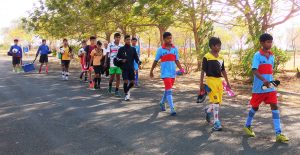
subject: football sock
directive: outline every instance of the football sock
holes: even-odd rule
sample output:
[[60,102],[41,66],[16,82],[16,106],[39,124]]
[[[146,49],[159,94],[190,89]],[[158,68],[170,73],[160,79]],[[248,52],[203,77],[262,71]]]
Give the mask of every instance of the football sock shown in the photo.
[[161,103],[165,103],[166,99],[166,92],[165,90],[162,98]]
[[213,104],[213,111],[214,119],[214,123],[218,121],[219,121],[219,104]]
[[81,80],[83,77],[84,72],[81,72],[80,77]]
[[128,87],[127,88],[127,92],[135,85],[133,83],[129,83]]
[[251,108],[248,114],[248,115],[245,125],[246,127],[250,127],[252,125],[252,121],[254,116],[256,112],[253,108]]
[[213,104],[209,104],[207,107],[207,113],[209,113],[213,112]]
[[98,84],[98,86],[100,86],[101,80],[101,78],[98,78],[98,82],[97,80]]
[[115,88],[116,93],[119,89],[120,88]]
[[174,106],[172,94],[172,90],[170,89],[168,90],[166,90],[166,97],[171,110],[171,113],[173,109],[174,111]]
[[42,70],[42,66],[40,66],[39,71],[40,74]]
[[96,78],[94,78],[94,83],[97,84],[98,79]]
[[48,73],[48,67],[47,65],[45,69],[46,73]]
[[128,91],[128,83],[125,83],[123,84],[124,92],[126,95]]
[[279,110],[272,110],[272,114],[273,122],[275,133],[276,135],[281,134],[281,126],[280,119]]

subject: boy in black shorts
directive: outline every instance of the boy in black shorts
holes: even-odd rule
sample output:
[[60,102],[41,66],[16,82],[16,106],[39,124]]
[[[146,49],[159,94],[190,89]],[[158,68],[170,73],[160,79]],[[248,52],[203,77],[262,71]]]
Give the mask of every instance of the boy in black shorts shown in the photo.
[[67,39],[63,39],[63,46],[60,47],[60,52],[62,56],[61,60],[62,70],[62,76],[63,80],[68,80],[69,74],[69,65],[71,60],[72,54],[72,48],[69,46],[68,41]]
[[99,41],[97,41],[96,48],[93,50],[92,51],[90,55],[91,57],[90,65],[92,66],[93,64],[94,73],[95,71],[94,82],[94,88],[96,89],[100,89],[101,76],[102,66],[101,62],[104,57],[103,54],[102,43]]
[[48,75],[48,54],[50,53],[50,49],[49,48],[46,44],[46,40],[44,38],[42,41],[42,45],[40,45],[37,51],[36,56],[37,57],[40,53],[40,57],[39,61],[41,64],[39,69],[39,73],[41,73],[42,69],[42,67],[45,63],[46,67],[45,70]]
[[14,45],[10,47],[9,53],[8,51],[9,56],[12,56],[13,72],[18,72],[16,73],[20,72],[20,67],[22,55],[22,49],[18,44],[18,39],[14,39]]
[[[134,62],[138,62],[139,66],[141,62],[140,61],[135,48],[131,46],[131,39],[129,35],[126,35],[124,39],[125,45],[118,50],[117,59],[118,61],[122,63],[121,67],[122,71],[122,75],[124,83],[123,85],[124,89],[125,97],[125,101],[129,101],[130,99],[130,87],[131,89],[134,85],[135,76],[134,63]],[[130,84],[129,82],[130,80]]]

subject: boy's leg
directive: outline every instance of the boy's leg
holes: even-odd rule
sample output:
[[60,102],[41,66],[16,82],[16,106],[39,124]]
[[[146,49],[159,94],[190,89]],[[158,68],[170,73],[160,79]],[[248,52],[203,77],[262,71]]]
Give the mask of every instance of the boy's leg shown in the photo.
[[135,86],[139,86],[138,81],[139,75],[138,70],[135,70]]
[[[110,76],[109,85],[108,92],[111,93],[112,93],[112,84],[114,80],[115,76],[115,74],[111,74]],[[110,73],[112,73],[111,71]]]
[[43,63],[41,63],[39,69],[39,73],[41,73],[42,69]]
[[116,74],[116,83],[115,94],[116,96],[120,96],[119,92],[120,78],[120,74]]
[[252,97],[250,101],[251,107],[251,109],[249,110],[247,118],[245,124],[244,130],[248,136],[253,137],[255,137],[255,133],[252,128],[252,121],[254,117],[256,112],[258,111],[259,107],[260,104],[264,101],[265,97],[265,95],[263,94],[252,94]]
[[65,66],[65,79],[68,80],[69,76],[69,62],[67,62],[67,64]]
[[46,67],[45,70],[48,75],[48,70],[49,72],[48,68],[49,69],[48,67],[48,63],[47,62],[45,63]]
[[171,115],[176,115],[175,109],[173,101],[172,93],[172,89],[175,79],[173,78],[166,78],[162,80],[164,80],[166,95],[166,96],[170,109]]
[[101,79],[101,74],[99,74],[98,77],[98,83],[97,84],[99,89],[100,89]]
[[62,78],[65,79],[65,64],[63,60],[61,61],[62,73]]

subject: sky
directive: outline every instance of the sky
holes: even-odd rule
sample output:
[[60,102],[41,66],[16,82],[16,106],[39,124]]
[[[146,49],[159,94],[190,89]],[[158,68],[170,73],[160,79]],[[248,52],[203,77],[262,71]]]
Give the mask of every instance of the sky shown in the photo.
[[[32,8],[34,4],[38,4],[38,1],[40,0],[0,0],[0,30],[2,30],[2,29],[10,26],[14,20],[15,20],[23,16],[26,16],[27,14],[26,12]],[[289,20],[285,23],[278,26],[273,30],[274,35],[285,35],[286,31],[286,29],[292,27],[290,26],[296,25],[300,26],[300,16],[299,16]],[[3,35],[2,37],[0,33],[0,44],[3,39]]]

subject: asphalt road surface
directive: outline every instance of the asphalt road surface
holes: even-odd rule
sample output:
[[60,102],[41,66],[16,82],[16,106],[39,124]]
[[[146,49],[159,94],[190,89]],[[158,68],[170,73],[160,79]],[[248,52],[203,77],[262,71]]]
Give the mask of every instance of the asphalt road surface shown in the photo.
[[243,134],[242,128],[248,111],[245,101],[233,102],[230,98],[226,98],[220,110],[220,116],[223,124],[224,130],[220,132],[211,132],[211,126],[205,122],[203,110],[205,103],[199,104],[195,103],[195,94],[193,90],[175,89],[174,96],[174,101],[177,107],[178,116],[174,117],[170,116],[168,112],[160,112],[158,105],[163,90],[159,79],[148,81],[144,80],[141,88],[132,89],[132,101],[128,102],[105,93],[107,86],[107,79],[103,79],[102,91],[95,91],[87,89],[87,85],[78,81],[78,73],[73,71],[69,81],[61,81],[59,69],[50,69],[49,75],[32,73],[26,74],[11,73],[10,61],[1,59],[0,64],[0,155],[38,155],[49,154],[58,155],[62,154],[71,155],[116,154],[167,154],[171,155],[178,154],[190,155],[199,154],[287,154],[300,154],[300,117],[300,105],[286,102],[281,106],[281,117],[284,133],[288,135],[291,139],[289,144],[277,144],[275,140],[270,109],[264,105],[255,116],[254,126],[257,136],[256,138],[249,138]]

